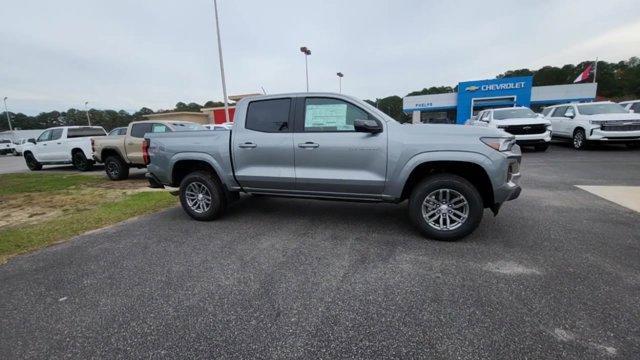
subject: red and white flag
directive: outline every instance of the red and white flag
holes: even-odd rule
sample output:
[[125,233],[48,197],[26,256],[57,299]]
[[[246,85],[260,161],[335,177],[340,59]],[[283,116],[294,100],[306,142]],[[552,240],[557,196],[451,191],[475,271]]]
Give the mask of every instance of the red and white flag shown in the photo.
[[585,81],[588,79],[589,79],[591,73],[592,67],[591,63],[574,81],[574,83],[577,83]]

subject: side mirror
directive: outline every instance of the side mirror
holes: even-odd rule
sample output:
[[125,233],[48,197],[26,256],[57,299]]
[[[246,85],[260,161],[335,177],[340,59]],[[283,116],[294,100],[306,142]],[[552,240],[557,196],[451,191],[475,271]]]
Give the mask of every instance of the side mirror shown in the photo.
[[36,140],[34,138],[30,138],[27,140],[29,143],[36,144]]
[[374,134],[382,132],[382,127],[380,123],[378,121],[374,120],[369,120],[358,119],[354,120],[354,128],[356,132],[365,132]]

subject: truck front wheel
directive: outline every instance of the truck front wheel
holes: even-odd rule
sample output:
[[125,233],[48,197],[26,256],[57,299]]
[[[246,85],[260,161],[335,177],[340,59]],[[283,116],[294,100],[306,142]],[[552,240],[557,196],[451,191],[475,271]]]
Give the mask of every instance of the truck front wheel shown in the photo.
[[207,221],[219,218],[223,213],[226,206],[226,202],[223,188],[219,181],[210,174],[203,171],[197,171],[189,174],[180,182],[180,201],[183,208],[193,219],[201,221]]
[[27,152],[24,156],[27,167],[32,171],[38,171],[42,169],[42,164],[38,162],[34,156],[31,152]]
[[105,160],[105,171],[107,175],[110,179],[115,181],[127,179],[129,175],[129,166],[118,156],[110,155]]
[[470,234],[478,227],[483,215],[483,202],[478,190],[467,180],[459,176],[451,174],[439,174],[427,177],[413,189],[409,202],[409,214],[412,221],[425,237],[437,240],[450,241],[462,238]]

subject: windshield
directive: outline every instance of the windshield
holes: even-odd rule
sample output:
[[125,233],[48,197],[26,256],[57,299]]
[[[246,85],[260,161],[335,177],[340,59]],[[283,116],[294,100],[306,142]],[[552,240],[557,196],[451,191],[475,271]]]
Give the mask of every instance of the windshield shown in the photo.
[[171,123],[171,124],[174,129],[174,131],[192,131],[203,130],[207,130],[204,126],[194,123],[183,122],[179,123]]
[[580,114],[585,115],[610,114],[623,113],[629,113],[623,107],[617,104],[612,104],[606,103],[608,104],[599,104],[579,105],[577,106]]
[[515,108],[513,109],[494,110],[493,119],[496,120],[500,120],[518,118],[535,118],[539,115],[527,108]]

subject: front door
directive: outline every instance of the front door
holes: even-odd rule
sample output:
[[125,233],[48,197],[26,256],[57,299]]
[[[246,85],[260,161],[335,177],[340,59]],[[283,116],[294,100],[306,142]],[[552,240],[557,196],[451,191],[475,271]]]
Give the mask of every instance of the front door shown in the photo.
[[355,119],[372,119],[384,123],[356,105],[341,99],[322,97],[309,97],[305,99],[300,98],[296,112],[296,127],[294,135],[295,168],[296,176],[296,190],[306,193],[347,197],[351,196],[360,197],[371,195],[378,196],[382,194],[385,185],[387,157],[387,130],[377,134],[355,132],[353,124]]
[[295,181],[292,126],[292,115],[293,102],[291,98],[278,98],[254,101],[248,104],[244,126],[233,126],[233,136],[232,151],[236,177],[241,186],[247,191],[260,192],[286,192],[293,189]]

